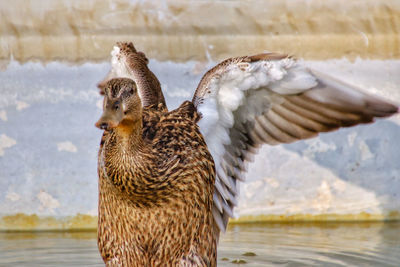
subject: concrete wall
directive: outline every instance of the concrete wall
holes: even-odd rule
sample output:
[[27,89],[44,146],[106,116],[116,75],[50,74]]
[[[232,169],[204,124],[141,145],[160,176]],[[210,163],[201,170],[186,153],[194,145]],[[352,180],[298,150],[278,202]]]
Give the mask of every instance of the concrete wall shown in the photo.
[[0,59],[8,60],[10,56],[19,61],[24,62],[34,59],[42,61],[63,60],[85,62],[89,60],[103,61],[107,59],[109,49],[117,40],[126,39],[134,40],[137,45],[144,48],[149,56],[161,60],[175,60],[184,61],[192,59],[203,60],[209,58],[220,59],[237,54],[258,53],[265,50],[280,51],[311,59],[335,58],[345,56],[353,59],[357,57],[386,59],[400,56],[400,2],[396,0],[296,0],[241,1],[231,0],[221,1],[201,0],[183,1],[177,0],[167,1],[89,0],[85,1],[73,0],[13,0],[0,2]]
[[[400,39],[400,3],[395,1],[267,1],[248,2],[244,1],[164,1],[52,1],[28,1],[0,2],[0,60],[2,64],[0,77],[0,229],[71,229],[96,227],[97,193],[96,155],[101,132],[92,126],[101,113],[100,98],[95,85],[109,69],[109,51],[116,41],[131,40],[151,58],[150,67],[160,79],[170,108],[178,106],[182,101],[190,98],[203,73],[222,58],[265,51],[278,51],[305,57],[305,64],[330,73],[370,92],[400,103]],[[398,141],[400,130],[400,116],[370,124],[322,135],[318,138],[289,145],[262,148],[254,163],[250,164],[246,183],[242,184],[240,204],[236,211],[239,221],[272,220],[369,220],[400,219],[400,145]]]

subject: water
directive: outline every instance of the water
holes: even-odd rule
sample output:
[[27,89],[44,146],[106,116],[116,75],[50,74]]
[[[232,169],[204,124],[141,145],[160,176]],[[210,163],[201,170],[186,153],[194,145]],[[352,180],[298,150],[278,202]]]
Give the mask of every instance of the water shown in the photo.
[[[400,266],[400,222],[392,223],[359,223],[291,224],[262,224],[236,225],[229,227],[226,234],[222,235],[219,247],[218,260],[219,266]],[[95,232],[63,232],[13,233],[1,232],[0,237],[0,266],[104,266],[97,250]]]

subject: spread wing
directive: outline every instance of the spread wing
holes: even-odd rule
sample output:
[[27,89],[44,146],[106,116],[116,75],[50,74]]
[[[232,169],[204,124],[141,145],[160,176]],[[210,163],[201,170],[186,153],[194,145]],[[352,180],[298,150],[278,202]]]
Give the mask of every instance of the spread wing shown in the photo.
[[199,122],[199,126],[215,162],[217,174],[215,188],[213,214],[216,222],[221,230],[225,230],[229,217],[233,217],[233,207],[237,204],[238,194],[238,181],[244,179],[245,163],[257,152],[257,148],[263,144],[275,145],[282,143],[289,143],[299,140],[314,137],[320,132],[327,132],[361,123],[368,123],[373,121],[375,117],[386,117],[398,112],[398,107],[376,97],[368,95],[345,83],[318,72],[308,70],[292,58],[282,55],[269,53],[254,56],[229,59],[221,63],[206,73],[199,84],[194,96],[193,101],[202,117]]
[[162,92],[160,82],[154,74],[148,67],[148,60],[142,51],[138,53],[132,43],[118,42],[111,52],[111,70],[103,80],[97,85],[101,91],[103,86],[110,79],[118,77],[124,77],[133,79],[136,83],[143,107],[147,107],[153,105],[157,107],[161,103],[161,107],[166,109],[166,105],[163,93]]

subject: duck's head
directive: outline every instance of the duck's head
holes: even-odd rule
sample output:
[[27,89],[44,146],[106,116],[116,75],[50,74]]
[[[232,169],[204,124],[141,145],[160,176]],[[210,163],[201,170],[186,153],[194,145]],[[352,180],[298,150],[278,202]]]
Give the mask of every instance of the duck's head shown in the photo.
[[103,109],[103,113],[100,119],[96,122],[95,126],[104,130],[110,130],[119,127],[131,127],[137,123],[135,122],[141,122],[142,112],[142,106],[140,98],[138,94],[136,83],[132,79],[126,78],[114,78],[99,86],[101,96],[104,95]]

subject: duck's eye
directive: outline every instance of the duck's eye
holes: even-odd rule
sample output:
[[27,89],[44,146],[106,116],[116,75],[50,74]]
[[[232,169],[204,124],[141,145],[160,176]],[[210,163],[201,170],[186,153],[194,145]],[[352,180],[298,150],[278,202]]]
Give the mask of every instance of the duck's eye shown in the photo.
[[115,110],[119,110],[120,106],[120,101],[116,101],[113,106],[114,111]]

